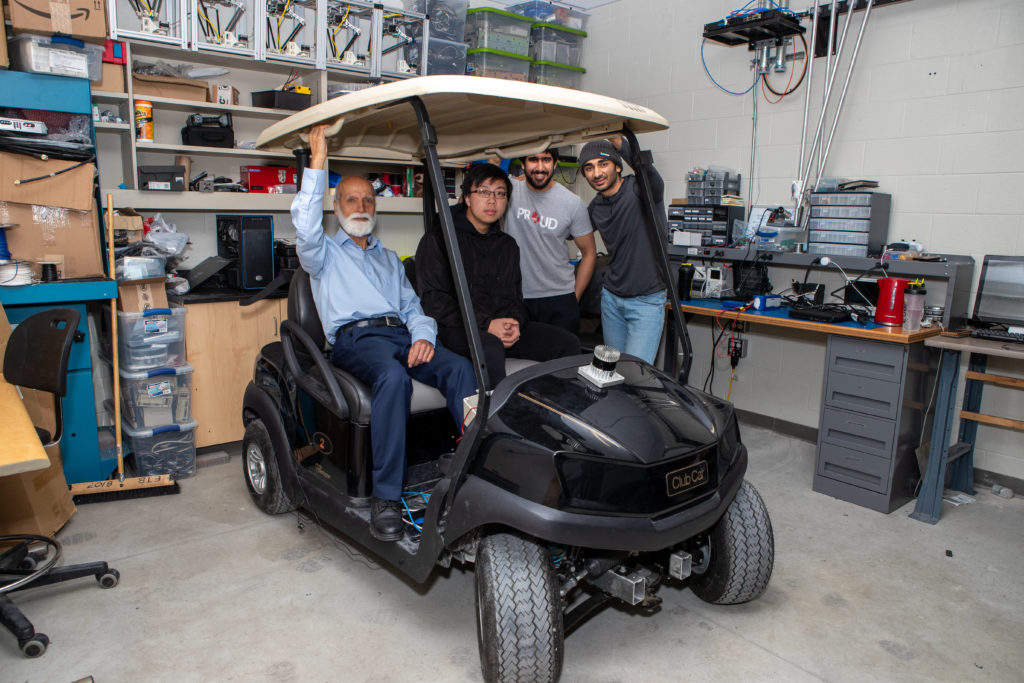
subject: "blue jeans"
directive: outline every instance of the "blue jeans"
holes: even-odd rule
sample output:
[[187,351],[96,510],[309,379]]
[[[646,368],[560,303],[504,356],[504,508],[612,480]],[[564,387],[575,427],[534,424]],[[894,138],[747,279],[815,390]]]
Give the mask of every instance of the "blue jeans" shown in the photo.
[[463,397],[476,394],[477,386],[472,365],[469,361],[436,343],[434,356],[430,362],[409,369],[407,359],[411,344],[410,334],[405,328],[387,327],[362,328],[354,327],[338,334],[332,353],[332,362],[355,376],[371,388],[371,414],[370,427],[373,456],[373,496],[383,499],[400,500],[405,470],[406,424],[410,410],[411,378],[439,389],[446,399],[447,406],[457,426],[463,422]]
[[656,356],[662,333],[665,316],[666,289],[635,297],[620,297],[603,288],[601,301],[602,327],[604,344],[614,347],[624,353],[632,355],[652,364]]

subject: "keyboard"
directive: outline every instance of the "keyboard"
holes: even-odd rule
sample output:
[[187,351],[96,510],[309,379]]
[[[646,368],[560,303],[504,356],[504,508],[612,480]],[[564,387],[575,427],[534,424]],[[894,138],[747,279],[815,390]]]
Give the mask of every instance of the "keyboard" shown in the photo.
[[971,331],[970,336],[975,338],[986,339],[995,341],[1006,342],[1020,343],[1024,344],[1024,334],[1009,332],[1005,330],[991,329],[976,329]]

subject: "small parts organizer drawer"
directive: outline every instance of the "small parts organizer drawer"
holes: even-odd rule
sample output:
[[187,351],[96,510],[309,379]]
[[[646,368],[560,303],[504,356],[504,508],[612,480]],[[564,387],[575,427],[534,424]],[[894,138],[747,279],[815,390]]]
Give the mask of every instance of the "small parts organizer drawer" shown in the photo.
[[906,346],[901,344],[869,341],[849,338],[831,337],[829,345],[829,354],[826,372],[830,375],[835,372],[898,383],[902,378],[906,354]]

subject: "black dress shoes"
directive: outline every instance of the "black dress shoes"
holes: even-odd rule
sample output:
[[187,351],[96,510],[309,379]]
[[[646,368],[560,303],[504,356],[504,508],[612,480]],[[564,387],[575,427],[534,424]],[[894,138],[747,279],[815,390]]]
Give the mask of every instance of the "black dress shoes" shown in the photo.
[[400,501],[385,500],[374,497],[371,504],[371,523],[370,527],[371,533],[378,541],[395,541],[401,539],[404,533],[404,524],[402,518]]

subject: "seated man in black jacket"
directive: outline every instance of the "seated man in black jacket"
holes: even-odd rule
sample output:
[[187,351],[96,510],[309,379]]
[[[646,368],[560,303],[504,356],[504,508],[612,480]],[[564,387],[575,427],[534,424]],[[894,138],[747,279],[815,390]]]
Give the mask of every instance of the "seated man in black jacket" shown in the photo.
[[[552,325],[529,321],[523,297],[518,245],[512,237],[502,232],[498,223],[507,210],[511,181],[502,169],[490,163],[473,165],[465,174],[459,204],[452,208],[452,215],[469,287],[477,325],[480,331],[492,389],[505,375],[505,356],[542,361],[580,353],[579,339],[570,332]],[[470,353],[444,245],[440,234],[436,231],[422,238],[415,256],[417,286],[424,312],[438,322],[438,338],[447,348],[468,357]]]

